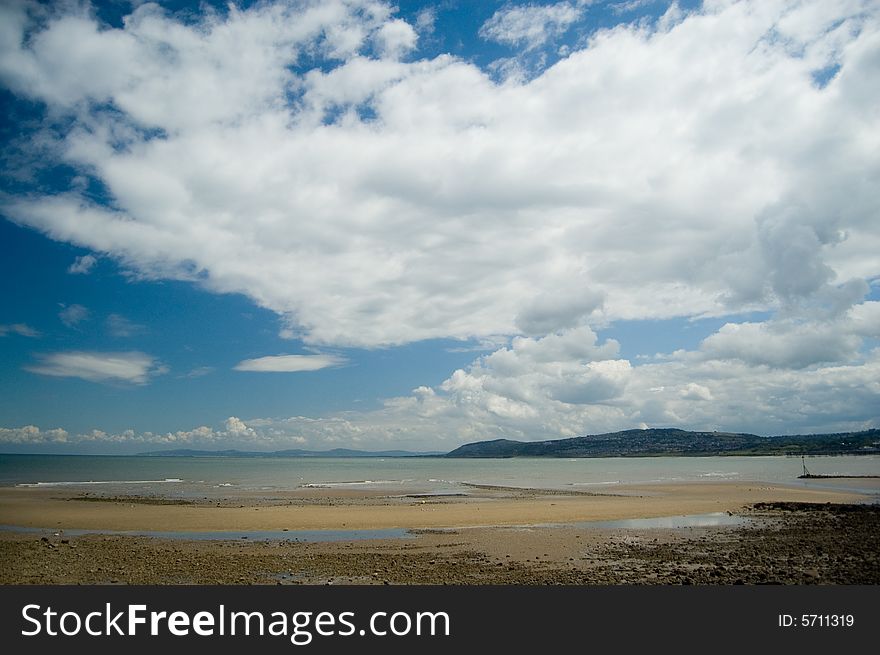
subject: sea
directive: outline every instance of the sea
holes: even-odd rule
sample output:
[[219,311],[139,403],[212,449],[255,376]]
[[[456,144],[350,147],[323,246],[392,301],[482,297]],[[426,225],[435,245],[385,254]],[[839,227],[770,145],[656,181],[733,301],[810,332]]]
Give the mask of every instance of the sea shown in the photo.
[[[634,484],[728,481],[764,482],[826,489],[853,490],[867,493],[880,502],[880,480],[845,478],[814,480],[799,479],[804,464],[801,457],[775,456],[576,458],[449,459],[440,457],[334,458],[309,457],[283,458],[98,456],[74,455],[22,455],[0,454],[0,487],[54,487],[93,493],[129,495],[154,495],[173,498],[211,498],[263,492],[267,495],[301,488],[371,490],[403,495],[469,495],[476,492],[474,485],[563,490],[603,491]],[[880,476],[880,455],[806,457],[804,463],[812,474],[851,476]]]

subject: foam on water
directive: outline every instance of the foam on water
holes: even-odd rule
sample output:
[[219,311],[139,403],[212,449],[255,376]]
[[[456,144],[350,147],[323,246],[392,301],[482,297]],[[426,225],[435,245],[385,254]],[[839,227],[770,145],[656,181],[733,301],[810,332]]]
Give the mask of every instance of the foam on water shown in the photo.
[[[0,486],[94,488],[110,494],[135,489],[137,493],[173,493],[179,497],[219,495],[242,492],[274,492],[313,488],[365,489],[403,493],[468,492],[464,480],[476,485],[564,490],[633,485],[736,481],[778,483],[801,486],[805,481],[797,480],[802,471],[801,457],[767,456],[551,459],[547,458],[461,459],[408,457],[404,458],[193,458],[0,455]],[[818,473],[836,472],[851,475],[880,474],[880,455],[812,457],[809,466]],[[838,480],[839,486],[855,486],[855,480]]]
[[115,480],[97,481],[93,480],[83,481],[65,481],[49,482],[19,483],[14,486],[18,487],[59,487],[70,486],[93,485],[141,485],[152,484],[175,483],[182,483],[186,481],[179,478],[167,478],[162,480]]
[[304,483],[298,486],[305,488],[335,488],[354,487],[377,486],[397,486],[405,484],[413,480],[355,480],[353,481],[336,481],[316,482]]

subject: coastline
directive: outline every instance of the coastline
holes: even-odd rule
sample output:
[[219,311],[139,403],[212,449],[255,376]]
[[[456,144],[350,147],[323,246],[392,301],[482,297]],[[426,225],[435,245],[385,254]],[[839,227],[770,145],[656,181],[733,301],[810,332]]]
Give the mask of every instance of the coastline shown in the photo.
[[[153,497],[87,495],[71,489],[0,488],[0,524],[22,528],[0,530],[0,584],[518,584],[880,584],[880,506],[864,501],[877,499],[862,494],[764,483],[700,483],[622,486],[609,493],[551,491],[497,487],[477,487],[473,496],[436,497],[390,496],[377,491],[309,489],[265,495],[254,492],[221,498],[186,500]],[[736,524],[682,527],[622,527],[607,521],[704,514],[736,518]],[[121,530],[182,532],[267,530],[288,531],[283,538],[256,539],[244,537],[229,539],[162,538],[112,533]],[[296,530],[379,530],[403,527],[404,538],[301,540]],[[95,530],[95,534],[76,534],[76,529]]]
[[681,484],[621,485],[610,492],[586,491],[570,492],[502,487],[475,487],[473,496],[392,496],[378,490],[300,489],[268,495],[260,492],[240,492],[225,497],[184,500],[158,497],[122,496],[110,497],[54,488],[0,488],[0,525],[28,528],[127,531],[165,530],[186,532],[244,530],[354,530],[483,527],[574,523],[739,511],[750,504],[767,502],[850,503],[862,501],[865,496],[852,492],[753,482],[694,482]]

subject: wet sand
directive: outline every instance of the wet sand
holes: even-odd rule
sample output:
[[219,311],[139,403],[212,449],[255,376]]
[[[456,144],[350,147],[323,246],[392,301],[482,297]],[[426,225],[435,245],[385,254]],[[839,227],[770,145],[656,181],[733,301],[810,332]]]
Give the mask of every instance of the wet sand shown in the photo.
[[[181,501],[177,499],[95,496],[41,489],[0,489],[0,524],[51,529],[38,532],[0,531],[0,584],[722,584],[880,584],[880,506],[857,504],[864,495],[749,483],[695,484],[615,488],[616,495],[567,495],[545,491],[480,488],[472,498],[410,498],[315,489],[266,497],[258,495]],[[250,540],[203,541],[106,534],[71,536],[64,529],[202,531],[386,528],[409,528],[408,538],[314,543],[279,539],[257,542]],[[707,513],[724,511],[743,518],[743,526],[672,528],[600,528],[583,525],[536,525]]]
[[860,494],[756,483],[731,483],[699,483],[616,487],[613,493],[568,492],[494,487],[473,487],[474,494],[466,497],[405,497],[327,489],[305,489],[267,496],[260,494],[243,494],[217,499],[166,499],[150,497],[111,497],[37,488],[0,488],[0,524],[34,528],[72,528],[122,531],[143,530],[187,531],[304,530],[476,527],[546,524],[727,512],[735,512],[750,504],[775,501],[852,503],[861,499]]

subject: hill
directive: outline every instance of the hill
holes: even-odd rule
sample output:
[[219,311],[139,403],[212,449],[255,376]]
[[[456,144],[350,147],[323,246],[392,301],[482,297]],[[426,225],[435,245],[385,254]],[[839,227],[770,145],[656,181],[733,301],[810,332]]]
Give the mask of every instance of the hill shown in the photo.
[[710,455],[816,455],[880,453],[880,429],[845,433],[777,436],[766,437],[747,433],[698,432],[669,428],[656,428],[643,430],[632,430],[540,442],[525,442],[502,439],[466,444],[448,453],[447,458],[570,457],[671,456]]

